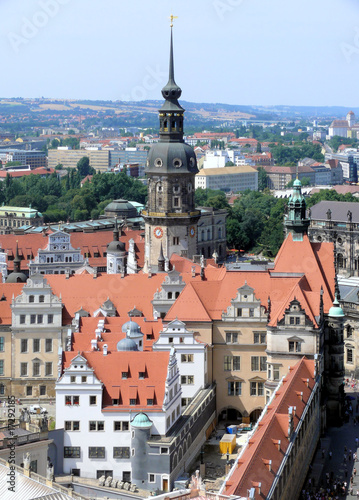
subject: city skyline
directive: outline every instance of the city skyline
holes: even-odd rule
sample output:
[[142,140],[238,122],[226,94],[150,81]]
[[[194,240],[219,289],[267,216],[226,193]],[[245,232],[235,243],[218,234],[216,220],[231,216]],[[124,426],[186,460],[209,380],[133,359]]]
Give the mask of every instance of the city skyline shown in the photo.
[[1,27],[3,50],[2,59],[7,72],[0,85],[0,95],[5,98],[16,97],[37,97],[100,100],[134,100],[161,99],[160,90],[167,81],[169,29],[171,11],[176,16],[174,32],[175,65],[177,82],[183,89],[183,100],[195,102],[259,105],[359,106],[351,91],[351,84],[359,77],[359,28],[355,23],[358,5],[355,1],[320,0],[314,5],[308,0],[289,5],[280,0],[275,0],[269,4],[262,0],[251,2],[244,0],[199,0],[194,4],[186,0],[177,5],[167,0],[151,3],[140,0],[124,7],[113,0],[107,0],[105,9],[83,0],[29,0],[25,6],[18,0],[5,0],[0,7],[1,17],[7,21]]

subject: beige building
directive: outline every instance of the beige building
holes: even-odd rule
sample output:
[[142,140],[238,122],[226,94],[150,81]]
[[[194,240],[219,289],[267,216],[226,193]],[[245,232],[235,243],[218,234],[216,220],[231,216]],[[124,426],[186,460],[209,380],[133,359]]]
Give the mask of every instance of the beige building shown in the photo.
[[76,168],[78,161],[84,157],[88,157],[90,162],[90,166],[94,168],[96,171],[104,172],[108,171],[110,164],[110,150],[94,149],[79,149],[81,150],[63,149],[48,149],[48,164],[49,168],[55,168],[57,165],[62,164],[64,169],[69,168]]
[[[49,398],[54,397],[54,385],[58,375],[57,370],[59,348],[62,347],[62,299],[54,295],[44,276],[35,273],[22,288],[22,293],[12,299],[11,308],[12,312],[11,357],[7,356],[5,363],[11,366],[11,375],[10,388],[8,387],[6,393],[11,394],[17,398],[27,397],[32,398]],[[9,366],[5,372],[9,375]]]
[[243,166],[201,169],[196,175],[195,180],[195,188],[219,190],[237,192],[241,192],[248,189],[253,190],[258,190],[258,174],[257,170],[249,166],[245,165]]

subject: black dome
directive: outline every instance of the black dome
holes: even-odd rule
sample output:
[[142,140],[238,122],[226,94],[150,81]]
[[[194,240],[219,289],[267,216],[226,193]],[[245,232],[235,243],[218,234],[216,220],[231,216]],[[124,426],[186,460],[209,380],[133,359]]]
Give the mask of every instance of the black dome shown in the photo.
[[198,173],[198,170],[196,157],[192,147],[184,142],[159,142],[151,147],[148,157],[146,169],[146,173],[161,175],[167,173],[187,174],[190,173],[194,174]]

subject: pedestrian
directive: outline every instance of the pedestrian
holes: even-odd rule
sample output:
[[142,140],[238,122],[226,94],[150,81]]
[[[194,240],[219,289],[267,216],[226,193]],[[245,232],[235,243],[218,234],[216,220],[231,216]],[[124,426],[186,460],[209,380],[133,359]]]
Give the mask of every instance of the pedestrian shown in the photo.
[[329,458],[331,461],[332,457],[332,451],[329,451]]

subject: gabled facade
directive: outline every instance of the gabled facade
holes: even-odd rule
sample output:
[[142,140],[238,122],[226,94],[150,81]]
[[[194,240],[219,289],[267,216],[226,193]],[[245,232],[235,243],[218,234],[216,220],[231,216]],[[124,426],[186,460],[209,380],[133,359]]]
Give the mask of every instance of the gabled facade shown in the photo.
[[20,295],[13,297],[11,305],[12,319],[12,329],[11,386],[6,389],[17,398],[28,397],[32,398],[47,397],[55,397],[54,386],[57,376],[58,351],[62,346],[63,327],[62,322],[62,311],[63,305],[61,299],[53,294],[52,290],[46,279],[41,274],[33,274],[23,287]]
[[49,235],[48,240],[48,245],[43,249],[39,249],[35,259],[29,262],[30,275],[35,274],[72,274],[84,264],[84,257],[81,253],[80,249],[74,249],[71,244],[71,235],[59,230],[54,233]]

